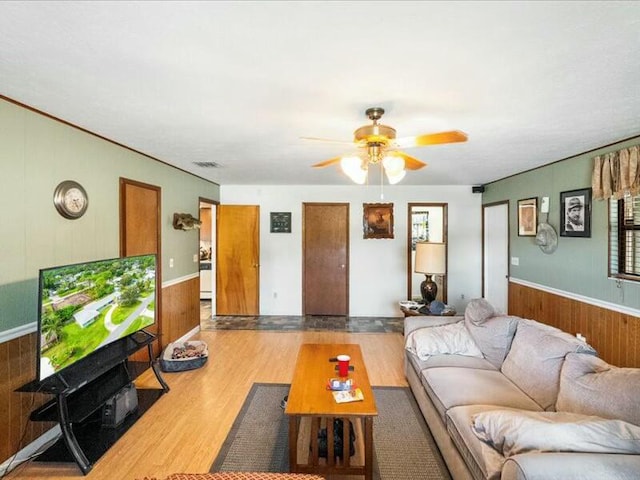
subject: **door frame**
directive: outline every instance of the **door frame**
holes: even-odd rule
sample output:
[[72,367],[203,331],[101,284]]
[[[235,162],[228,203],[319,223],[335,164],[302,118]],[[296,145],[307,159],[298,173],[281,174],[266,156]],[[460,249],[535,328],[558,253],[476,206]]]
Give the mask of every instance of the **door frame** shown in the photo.
[[510,224],[509,220],[510,208],[510,204],[509,200],[503,200],[482,205],[482,287],[482,296],[486,298],[487,290],[487,286],[485,280],[487,276],[487,268],[488,266],[486,261],[487,251],[487,246],[485,241],[486,235],[485,225],[486,219],[486,209],[506,205],[506,215],[505,219],[507,236],[506,234],[506,276],[505,280],[506,284],[505,305],[505,314],[508,314],[509,300],[509,288],[510,266],[509,257],[510,259]]

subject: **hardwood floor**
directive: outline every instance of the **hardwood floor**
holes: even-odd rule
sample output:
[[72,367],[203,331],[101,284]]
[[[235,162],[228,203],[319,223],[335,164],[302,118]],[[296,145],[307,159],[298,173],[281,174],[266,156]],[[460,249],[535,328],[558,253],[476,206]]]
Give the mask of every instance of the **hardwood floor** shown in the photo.
[[[360,343],[372,386],[407,386],[403,371],[403,336],[397,333],[297,332],[241,330],[237,331],[203,331],[193,338],[207,341],[210,356],[206,365],[198,370],[176,373],[165,373],[164,377],[171,388],[97,463],[85,478],[89,480],[131,480],[153,477],[163,478],[172,473],[203,473],[209,470],[239,411],[253,382],[278,383],[290,383],[299,345],[303,343]],[[30,462],[14,469],[7,477],[13,479],[46,480],[78,479],[83,477],[76,464],[53,464]],[[158,386],[153,374],[147,371],[136,382],[138,388]]]

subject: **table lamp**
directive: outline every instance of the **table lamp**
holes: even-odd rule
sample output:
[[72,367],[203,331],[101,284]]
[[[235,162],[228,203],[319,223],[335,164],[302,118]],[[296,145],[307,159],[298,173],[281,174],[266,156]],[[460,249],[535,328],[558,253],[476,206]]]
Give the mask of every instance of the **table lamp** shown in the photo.
[[425,274],[426,278],[421,284],[420,288],[423,302],[427,305],[436,299],[437,293],[437,285],[432,279],[432,275],[446,273],[446,244],[433,242],[418,242],[416,245],[414,267],[414,272]]

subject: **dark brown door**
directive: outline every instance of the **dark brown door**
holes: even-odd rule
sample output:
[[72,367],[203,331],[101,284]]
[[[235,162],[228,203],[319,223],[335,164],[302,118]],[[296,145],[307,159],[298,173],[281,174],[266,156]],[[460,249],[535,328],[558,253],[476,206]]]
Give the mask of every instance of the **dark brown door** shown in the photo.
[[259,315],[259,206],[245,205],[220,205],[216,209],[217,213],[216,272],[216,315]]
[[303,314],[310,315],[348,315],[349,259],[349,205],[333,203],[303,203]]
[[[147,328],[148,331],[158,335],[159,341],[153,343],[153,350],[155,357],[159,356],[162,348],[161,301],[161,241],[161,191],[159,187],[127,179],[120,178],[120,256],[127,256],[140,255],[153,253],[157,254],[156,315],[156,324]],[[145,350],[136,354],[131,358],[141,361],[147,356]]]

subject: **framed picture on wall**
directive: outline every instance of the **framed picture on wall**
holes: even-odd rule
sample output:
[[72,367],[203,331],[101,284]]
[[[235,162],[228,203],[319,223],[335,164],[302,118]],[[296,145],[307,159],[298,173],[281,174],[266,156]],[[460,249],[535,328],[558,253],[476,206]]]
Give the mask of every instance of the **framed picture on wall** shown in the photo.
[[291,233],[291,212],[270,212],[270,233]]
[[364,239],[375,239],[394,238],[393,221],[393,203],[382,204],[381,202],[374,204],[363,204],[363,219]]
[[560,235],[567,237],[591,237],[591,210],[592,188],[560,192]]
[[518,201],[518,236],[536,236],[537,232],[537,197],[519,200]]

